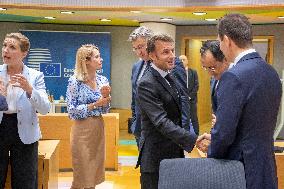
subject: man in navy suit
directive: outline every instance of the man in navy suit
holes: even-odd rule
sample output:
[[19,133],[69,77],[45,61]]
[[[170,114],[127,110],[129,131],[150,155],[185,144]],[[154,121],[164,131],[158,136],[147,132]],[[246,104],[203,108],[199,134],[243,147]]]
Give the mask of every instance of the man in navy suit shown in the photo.
[[149,69],[150,63],[150,59],[147,52],[146,47],[147,49],[147,43],[148,39],[153,35],[153,31],[143,26],[142,26],[138,28],[137,28],[129,35],[129,39],[128,39],[132,44],[133,50],[140,60],[135,63],[132,68],[131,82],[132,86],[132,100],[131,104],[132,116],[132,121],[131,130],[135,137],[137,142],[137,146],[139,143],[139,139],[141,135],[141,117],[139,108],[136,104],[137,84],[137,83],[147,71]]
[[203,43],[201,49],[200,48],[201,60],[202,68],[207,71],[212,78],[210,81],[211,97],[212,111],[214,115],[217,109],[217,94],[216,89],[218,85],[218,81],[220,80],[221,76],[229,67],[229,63],[220,49],[220,45],[219,41],[215,40],[208,40]]
[[[217,96],[218,106],[216,114],[217,119],[214,127],[211,131],[211,143],[208,149],[208,157],[213,158],[238,160],[244,163],[246,181],[247,189],[277,189],[277,177],[274,152],[273,149],[273,135],[276,124],[282,91],[279,76],[272,66],[266,63],[252,47],[252,40],[253,38],[251,24],[246,16],[238,14],[228,14],[219,20],[218,27],[218,38],[220,42],[220,47],[229,62],[233,62],[234,66],[227,71],[222,75],[217,88]],[[210,138],[210,136],[205,136],[205,138]]]

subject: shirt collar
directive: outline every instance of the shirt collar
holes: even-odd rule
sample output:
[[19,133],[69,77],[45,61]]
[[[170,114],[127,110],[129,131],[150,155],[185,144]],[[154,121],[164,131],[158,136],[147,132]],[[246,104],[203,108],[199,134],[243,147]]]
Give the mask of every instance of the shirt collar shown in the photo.
[[157,71],[158,71],[160,75],[164,78],[169,72],[167,71],[165,71],[159,68],[154,64],[151,64],[152,68],[153,68]]
[[229,69],[233,67],[238,63],[240,59],[246,55],[251,53],[256,52],[256,50],[251,48],[251,49],[246,50],[242,52],[235,58],[234,62],[230,64]]

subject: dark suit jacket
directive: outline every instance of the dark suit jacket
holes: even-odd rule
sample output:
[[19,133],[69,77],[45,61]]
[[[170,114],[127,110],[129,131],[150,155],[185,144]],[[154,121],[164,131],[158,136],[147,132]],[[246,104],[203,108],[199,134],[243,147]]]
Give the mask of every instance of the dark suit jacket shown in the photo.
[[187,71],[188,75],[187,79],[188,87],[188,92],[190,99],[191,102],[193,103],[197,103],[197,94],[199,86],[198,80],[198,76],[196,71],[192,69],[189,68]]
[[6,99],[6,97],[0,94],[0,111],[4,111],[8,110],[8,105]]
[[[140,60],[134,64],[132,70],[131,82],[132,86],[132,100],[131,104],[132,116],[132,121],[131,130],[133,134],[137,137],[140,137],[141,133],[141,117],[139,108],[136,104],[137,84],[137,80],[144,64],[144,60]],[[175,58],[175,66],[171,72],[174,76],[178,85],[180,86],[181,90],[183,90],[187,93],[186,74],[185,69],[182,63],[179,58]],[[181,98],[182,108],[182,123],[184,127],[188,130],[190,129],[190,121],[189,102],[188,98],[183,98],[182,100]]]
[[214,115],[217,110],[217,93],[215,85],[216,85],[216,82],[219,82],[212,77],[210,81],[210,85],[211,99],[212,113],[213,111]]
[[133,122],[132,120],[131,130],[133,134],[137,137],[140,137],[141,133],[141,123],[140,112],[139,108],[136,104],[137,85],[137,81],[140,73],[144,64],[144,60],[140,60],[134,64],[132,70],[131,80],[132,88],[132,102],[131,102],[132,118]]
[[[175,65],[173,69],[171,71],[172,75],[175,77],[176,81],[180,88],[183,92],[184,96],[188,96],[189,94],[187,88],[187,81],[186,71],[181,60],[180,59],[176,57],[175,60]],[[185,129],[190,130],[190,116],[191,118],[190,111],[190,103],[189,98],[183,98],[181,99],[182,113],[182,125]]]
[[158,172],[159,168],[159,164],[162,159],[167,159],[184,157],[182,150],[191,151],[194,145],[197,136],[181,127],[181,107],[180,98],[189,98],[184,96],[178,85],[176,84],[180,95],[178,96],[166,81],[155,69],[151,68],[149,72],[147,72],[139,82],[137,94],[137,101],[141,111],[142,131],[140,141],[140,151],[137,165],[141,164],[140,172]]
[[261,58],[258,53],[250,53],[242,58],[235,66],[224,73],[219,81],[217,93],[218,108],[216,113],[217,121],[214,127],[211,131],[212,139],[208,152],[208,157],[215,158],[239,160],[244,163],[247,186],[248,189],[277,189],[277,181],[275,159],[273,149],[273,135],[276,124],[280,101],[282,93],[281,84],[279,77],[275,70]]

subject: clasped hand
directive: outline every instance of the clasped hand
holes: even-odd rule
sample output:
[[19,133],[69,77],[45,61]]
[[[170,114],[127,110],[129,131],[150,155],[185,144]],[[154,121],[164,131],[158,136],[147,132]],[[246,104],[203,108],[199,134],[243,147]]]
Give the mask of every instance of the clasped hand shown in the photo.
[[207,153],[209,145],[210,145],[211,141],[211,134],[205,133],[201,135],[197,138],[196,143],[196,147],[201,151],[205,153]]
[[99,99],[96,104],[99,106],[106,106],[110,103],[111,99],[110,93],[111,91],[111,87],[108,85],[104,86],[102,86],[100,90],[101,94],[102,94],[102,98]]

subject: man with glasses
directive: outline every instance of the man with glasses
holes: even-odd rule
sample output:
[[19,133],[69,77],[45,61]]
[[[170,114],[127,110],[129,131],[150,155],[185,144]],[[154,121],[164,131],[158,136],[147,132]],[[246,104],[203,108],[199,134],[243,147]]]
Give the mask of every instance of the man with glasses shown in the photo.
[[211,93],[211,101],[213,114],[213,118],[215,117],[215,113],[217,109],[217,102],[216,89],[218,85],[218,81],[220,80],[221,76],[229,67],[229,63],[224,56],[221,50],[220,49],[220,45],[219,41],[215,40],[208,40],[203,43],[201,49],[200,48],[201,59],[201,63],[204,70],[208,71],[208,72],[212,78],[211,79],[210,83]]
[[277,189],[277,174],[274,151],[273,140],[273,135],[276,124],[282,93],[282,86],[279,76],[273,67],[264,61],[253,47],[252,39],[253,41],[252,27],[247,17],[240,14],[228,14],[219,20],[218,27],[218,39],[220,42],[220,48],[228,61],[233,62],[235,66],[223,73],[218,86],[218,107],[216,113],[216,122],[211,131],[211,135],[203,137],[211,139],[211,143],[208,149],[207,156],[209,158],[236,160],[241,161],[244,165],[246,184],[246,189]]
[[147,43],[148,39],[153,35],[153,31],[143,26],[136,28],[129,36],[128,42],[129,40],[132,44],[133,50],[139,59],[133,66],[132,69],[131,81],[132,87],[132,100],[131,105],[132,115],[132,119],[131,130],[134,135],[136,139],[137,145],[139,145],[139,139],[141,135],[141,118],[140,111],[135,101],[136,101],[137,87],[137,83],[147,71],[149,68],[151,63],[146,49],[147,47]]

